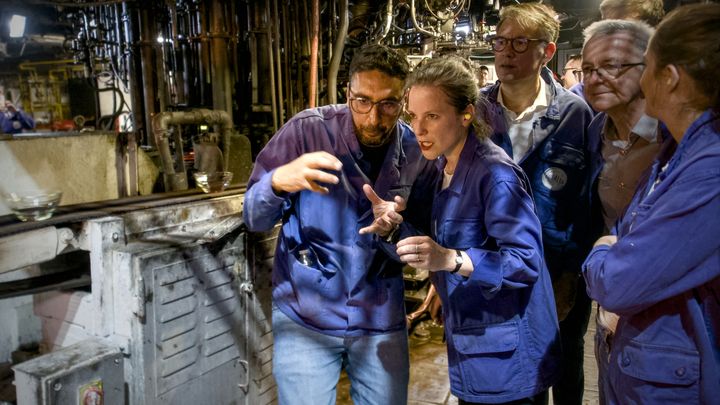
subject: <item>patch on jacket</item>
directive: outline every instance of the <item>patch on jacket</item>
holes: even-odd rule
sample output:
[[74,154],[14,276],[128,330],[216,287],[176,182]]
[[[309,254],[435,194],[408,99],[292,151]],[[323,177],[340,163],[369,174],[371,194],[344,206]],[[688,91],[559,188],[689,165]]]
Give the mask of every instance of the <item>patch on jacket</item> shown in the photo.
[[568,178],[566,173],[563,169],[556,167],[550,167],[543,172],[542,179],[542,184],[551,191],[555,191],[563,189],[567,183]]

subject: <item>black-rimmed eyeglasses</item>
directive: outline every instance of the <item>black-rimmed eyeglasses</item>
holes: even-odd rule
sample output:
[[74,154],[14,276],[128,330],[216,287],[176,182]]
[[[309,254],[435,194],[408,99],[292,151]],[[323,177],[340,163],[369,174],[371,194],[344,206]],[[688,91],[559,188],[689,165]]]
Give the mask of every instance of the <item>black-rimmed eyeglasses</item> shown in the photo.
[[382,100],[375,102],[363,97],[356,97],[352,96],[352,90],[348,86],[349,97],[348,98],[351,109],[358,114],[366,114],[370,113],[373,107],[377,105],[378,109],[381,114],[390,116],[397,115],[400,111],[402,107],[402,102],[395,100]]
[[630,68],[638,66],[644,66],[645,62],[640,62],[636,63],[608,63],[596,68],[591,68],[588,66],[583,66],[582,69],[583,80],[588,81],[593,73],[597,73],[600,78],[609,79],[614,79],[620,76],[629,70]]
[[494,36],[489,39],[491,47],[494,52],[501,52],[510,44],[513,50],[517,53],[521,53],[526,52],[531,42],[548,42],[543,39],[535,39],[523,37],[509,38],[504,37],[500,36]]

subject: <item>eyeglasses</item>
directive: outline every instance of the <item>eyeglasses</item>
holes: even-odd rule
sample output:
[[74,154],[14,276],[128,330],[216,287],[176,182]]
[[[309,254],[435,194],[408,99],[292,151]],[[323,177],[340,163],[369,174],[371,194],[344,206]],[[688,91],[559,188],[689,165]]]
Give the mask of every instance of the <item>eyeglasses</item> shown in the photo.
[[571,68],[564,68],[562,72],[563,72],[563,75],[567,73],[567,72],[571,72],[578,81],[581,81],[583,76],[583,72],[581,69]]
[[642,62],[636,63],[629,63],[605,64],[597,68],[591,68],[586,66],[582,67],[583,80],[589,80],[589,79],[595,71],[600,78],[610,79],[614,79],[620,76],[629,70],[629,68],[637,66],[643,66],[646,64]]
[[348,86],[348,92],[350,96],[348,98],[351,109],[358,114],[367,114],[371,112],[372,108],[376,105],[378,106],[378,110],[381,114],[391,116],[396,115],[400,112],[402,105],[402,101],[390,100],[382,100],[375,102],[363,97],[352,97],[352,91]]
[[495,36],[490,38],[489,42],[490,42],[492,50],[495,52],[499,52],[503,50],[507,47],[508,43],[510,43],[513,50],[518,53],[522,53],[527,51],[529,44],[536,41],[547,42],[546,40],[542,39],[534,39],[522,37],[512,38],[507,38],[500,36]]

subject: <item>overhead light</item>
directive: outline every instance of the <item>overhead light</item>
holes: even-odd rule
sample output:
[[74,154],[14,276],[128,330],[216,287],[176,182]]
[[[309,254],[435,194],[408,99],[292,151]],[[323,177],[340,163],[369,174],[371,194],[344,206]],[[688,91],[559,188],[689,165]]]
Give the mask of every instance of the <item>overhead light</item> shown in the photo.
[[25,33],[26,17],[19,15],[13,15],[10,20],[9,26],[10,28],[10,32],[9,34],[10,38],[22,38]]

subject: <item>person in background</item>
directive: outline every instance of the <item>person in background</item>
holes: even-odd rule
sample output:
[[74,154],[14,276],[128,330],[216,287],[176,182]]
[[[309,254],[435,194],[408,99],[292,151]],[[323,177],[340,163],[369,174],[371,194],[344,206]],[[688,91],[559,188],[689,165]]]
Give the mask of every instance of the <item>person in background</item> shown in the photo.
[[[643,21],[651,26],[656,26],[664,15],[663,0],[651,0],[647,1],[643,0],[603,0],[600,5],[601,15],[602,19],[622,19]],[[584,81],[580,80],[579,82],[568,89],[585,100],[584,89]],[[598,112],[593,109],[593,114]]]
[[591,145],[596,144],[588,138],[587,128],[592,118],[592,112],[585,102],[559,85],[545,65],[555,55],[559,24],[551,7],[537,3],[523,3],[502,8],[496,36],[490,40],[495,56],[495,70],[500,82],[482,90],[489,100],[489,106],[479,105],[478,109],[491,125],[494,131],[490,138],[503,148],[528,176],[542,229],[544,257],[553,281],[563,351],[562,360],[562,376],[553,389],[553,398],[556,404],[581,404],[583,393],[583,340],[589,320],[591,303],[585,291],[585,285],[580,275],[580,266],[600,232],[592,229],[591,204]]
[[[645,99],[639,85],[644,66],[643,57],[653,29],[645,23],[634,20],[604,20],[594,23],[584,30],[583,63],[583,73],[586,99],[598,113],[590,124],[591,139],[598,139],[595,169],[599,216],[602,215],[604,222],[604,234],[608,233],[630,202],[642,175],[650,165],[657,154],[662,140],[662,131],[657,119],[645,115]],[[609,351],[618,317],[599,306],[596,318],[595,353],[598,369],[599,400],[602,405],[608,403],[604,397]]]
[[665,14],[663,0],[602,0],[599,6],[602,19],[616,19],[637,20],[642,21],[653,27],[657,26]]
[[[355,404],[403,404],[407,402],[409,363],[403,289],[402,264],[379,249],[379,235],[390,236],[392,224],[374,220],[371,202],[365,197],[363,185],[372,185],[378,195],[399,211],[405,207],[395,205],[407,200],[412,192],[420,196],[432,195],[431,189],[423,190],[421,182],[426,173],[434,185],[434,167],[422,157],[418,143],[409,126],[397,120],[402,110],[403,86],[410,67],[404,56],[383,45],[366,45],[358,50],[350,63],[346,105],[332,105],[306,110],[296,115],[281,128],[259,154],[249,181],[243,211],[245,223],[250,231],[267,231],[282,222],[273,264],[273,374],[277,383],[280,404],[335,404],[336,388],[342,368],[346,370],[351,384],[350,393]],[[429,206],[419,202],[416,207]]]
[[10,101],[6,100],[4,104],[4,110],[0,114],[0,130],[2,133],[13,134],[22,132],[24,130],[29,130],[35,127],[34,119],[20,109],[16,108]]
[[491,85],[489,68],[488,67],[484,65],[480,65],[478,69],[478,82],[480,87],[484,87],[488,85]]
[[476,119],[475,106],[478,102],[478,87],[470,64],[457,57],[425,60],[407,80],[407,117],[415,132],[424,157],[434,162],[443,175],[437,180],[432,207],[430,234],[405,237],[397,243],[396,253],[403,262],[431,272],[431,279],[441,299],[447,344],[451,392],[459,398],[459,404],[499,403],[518,404],[547,404],[548,390],[560,375],[560,356],[559,333],[550,277],[543,261],[540,223],[535,212],[527,177],[505,152],[488,138],[490,128]]
[[[582,81],[582,73],[581,69],[582,59],[582,55],[578,54],[569,56],[565,65],[562,71],[561,82],[564,88],[572,91],[573,88]],[[576,93],[582,97],[582,92]]]
[[620,315],[610,353],[605,394],[608,404],[646,403],[651,404],[712,404],[720,397],[720,208],[720,84],[716,77],[720,67],[720,3],[680,6],[669,14],[659,25],[649,44],[645,57],[645,69],[639,83],[646,99],[645,113],[662,121],[672,136],[665,141],[646,181],[639,187],[625,213],[616,225],[614,234],[601,237],[584,263],[584,274],[591,297],[606,309]]

